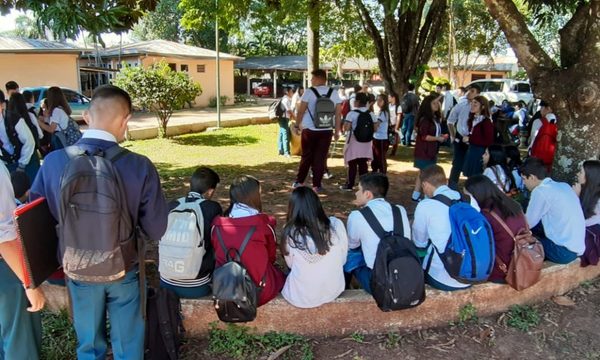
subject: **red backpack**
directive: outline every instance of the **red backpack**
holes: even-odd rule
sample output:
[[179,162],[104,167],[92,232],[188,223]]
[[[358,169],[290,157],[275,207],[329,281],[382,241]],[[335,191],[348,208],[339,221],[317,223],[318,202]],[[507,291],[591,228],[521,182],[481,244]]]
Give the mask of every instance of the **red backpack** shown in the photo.
[[558,129],[556,123],[548,121],[545,117],[541,119],[542,125],[538,132],[537,136],[535,137],[530,156],[538,158],[547,166],[550,168],[553,162],[557,144]]
[[341,115],[343,119],[345,119],[347,114],[349,113],[351,109],[349,100],[345,100],[342,102],[341,111]]

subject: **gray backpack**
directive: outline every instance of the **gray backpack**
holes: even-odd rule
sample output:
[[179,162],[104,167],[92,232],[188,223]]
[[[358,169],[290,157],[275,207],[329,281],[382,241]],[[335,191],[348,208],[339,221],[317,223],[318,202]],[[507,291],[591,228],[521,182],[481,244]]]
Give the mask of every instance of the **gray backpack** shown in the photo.
[[127,208],[126,193],[121,179],[113,164],[130,151],[116,145],[106,150],[90,153],[77,146],[66,147],[65,152],[69,160],[60,182],[60,197],[58,233],[60,241],[60,253],[65,274],[71,279],[78,281],[100,283],[116,281],[124,277],[126,272],[135,264],[137,257],[135,230]]
[[335,116],[336,112],[336,106],[331,99],[332,94],[334,89],[329,87],[329,91],[324,95],[320,95],[318,91],[313,87],[309,88],[315,95],[317,99],[316,101],[315,112],[314,117],[308,109],[310,116],[316,129],[329,129],[334,127]]

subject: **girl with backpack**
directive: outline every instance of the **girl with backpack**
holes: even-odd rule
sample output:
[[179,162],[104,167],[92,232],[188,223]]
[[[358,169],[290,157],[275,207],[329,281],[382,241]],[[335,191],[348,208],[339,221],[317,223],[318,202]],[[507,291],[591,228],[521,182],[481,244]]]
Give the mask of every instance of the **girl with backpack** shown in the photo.
[[[440,119],[441,119],[439,95],[428,95],[423,101],[419,109],[416,126],[417,134],[414,155],[414,167],[420,170],[437,163],[437,158],[440,144],[447,140],[447,136],[442,135]],[[412,200],[417,201],[421,198],[421,185],[418,175],[412,196]]]
[[488,100],[484,97],[479,95],[473,98],[471,102],[471,111],[468,120],[468,125],[469,135],[463,137],[461,140],[469,145],[465,158],[464,165],[462,171],[465,176],[469,177],[483,173],[482,157],[487,147],[493,145],[494,141],[494,125],[490,117],[489,106]]
[[239,255],[242,263],[255,284],[259,288],[258,299],[258,306],[265,304],[279,294],[285,282],[285,276],[279,268],[275,266],[276,254],[275,218],[266,214],[262,213],[261,190],[260,182],[254,177],[246,175],[234,179],[229,191],[230,199],[230,205],[223,215],[216,217],[213,223],[211,239],[215,253],[216,269],[227,263],[227,257],[217,235],[218,228],[225,246],[231,256],[235,256],[236,250],[238,254],[244,238],[254,229],[251,238],[243,252]]
[[31,120],[30,114],[27,108],[25,100],[22,94],[16,92],[11,95],[8,103],[6,124],[14,135],[9,137],[13,142],[14,155],[18,155],[13,164],[8,164],[9,169],[13,170],[20,169],[26,173],[31,183],[34,180],[40,167],[40,160],[37,154],[38,134],[37,129]]
[[62,132],[64,133],[69,125],[70,117],[72,111],[61,89],[58,87],[53,86],[53,87],[48,88],[46,95],[47,109],[44,113],[44,121],[37,120],[39,125],[44,131],[52,134],[51,145],[52,150],[62,149],[64,146],[56,132]]
[[377,105],[380,110],[379,114],[377,116],[379,126],[373,137],[373,159],[371,163],[372,172],[378,172],[384,174],[387,172],[387,161],[386,157],[389,146],[388,129],[389,129],[390,115],[388,100],[387,96],[384,93],[377,96]]
[[346,231],[343,222],[334,217],[327,217],[324,211],[318,196],[308,187],[298,187],[292,192],[288,205],[287,222],[283,230],[284,238],[280,245],[281,251],[290,270],[282,291],[282,296],[291,304],[300,308],[313,308],[332,301],[342,293],[345,287],[343,268],[348,253],[348,241]]
[[499,145],[492,145],[486,149],[482,157],[482,162],[485,169],[483,175],[489,178],[499,189],[505,193],[509,193],[511,190],[516,189],[516,186],[514,177],[508,166],[507,157],[503,147]]
[[596,265],[600,256],[600,160],[589,160],[584,162],[578,176],[577,183],[572,187],[580,199],[585,218],[586,232],[586,248],[584,253],[581,257],[581,262],[582,266],[591,265]]

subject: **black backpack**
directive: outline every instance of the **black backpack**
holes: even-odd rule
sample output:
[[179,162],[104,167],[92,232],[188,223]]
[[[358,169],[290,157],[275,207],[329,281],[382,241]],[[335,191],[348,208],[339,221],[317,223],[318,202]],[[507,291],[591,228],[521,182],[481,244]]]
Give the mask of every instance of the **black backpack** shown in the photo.
[[383,311],[399,310],[414,307],[422,303],[425,299],[425,288],[424,273],[413,242],[404,236],[402,217],[400,211],[396,205],[392,205],[394,227],[392,232],[386,232],[378,221],[369,207],[365,207],[360,210],[369,225],[381,240],[378,246],[370,283],[373,296],[379,308]]
[[178,296],[173,292],[167,289],[161,288],[158,289],[150,288],[148,290],[146,319],[145,340],[145,349],[144,360],[174,360],[178,359],[181,342],[185,331],[183,327],[180,300]]
[[[213,271],[213,296],[215,309],[220,320],[226,322],[249,322],[255,319],[257,311],[257,298],[258,288],[241,262],[241,257],[257,227],[252,227],[246,235],[239,249],[231,248],[227,249],[221,235],[220,229],[215,227],[216,236],[221,246],[226,258],[226,263]],[[236,256],[231,256],[232,251]]]
[[358,110],[352,110],[359,113],[356,128],[352,131],[357,141],[362,143],[369,142],[373,140],[374,130],[374,125],[372,117],[368,111],[363,112]]

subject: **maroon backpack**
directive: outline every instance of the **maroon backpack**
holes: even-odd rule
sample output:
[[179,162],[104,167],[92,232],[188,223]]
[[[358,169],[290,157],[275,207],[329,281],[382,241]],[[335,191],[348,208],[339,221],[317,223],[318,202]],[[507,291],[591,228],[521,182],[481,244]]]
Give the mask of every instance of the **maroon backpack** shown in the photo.
[[586,228],[585,247],[584,253],[581,257],[581,267],[585,267],[589,265],[597,265],[599,261],[600,255],[600,224],[597,224]]

